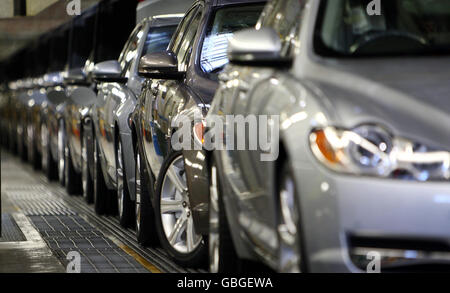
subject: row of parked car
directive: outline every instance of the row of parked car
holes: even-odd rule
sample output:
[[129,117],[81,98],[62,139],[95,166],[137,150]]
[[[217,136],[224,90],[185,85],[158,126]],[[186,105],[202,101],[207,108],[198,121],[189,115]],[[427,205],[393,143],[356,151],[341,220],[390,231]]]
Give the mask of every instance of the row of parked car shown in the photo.
[[[382,270],[410,268],[415,265],[446,264],[446,254],[449,250],[450,175],[448,77],[450,73],[450,5],[440,1],[401,0],[381,2],[381,15],[368,15],[367,0],[300,1],[295,0],[197,0],[184,15],[170,14],[145,19],[133,30],[117,60],[97,62],[99,38],[72,37],[71,46],[96,44],[95,50],[83,49],[85,65],[13,81],[2,87],[2,139],[11,150],[44,171],[50,180],[59,179],[70,194],[82,194],[99,214],[116,214],[124,227],[135,227],[138,243],[151,246],[160,244],[174,260],[183,265],[193,267],[208,263],[211,272],[233,272],[245,269],[250,261],[261,263],[279,272],[356,272],[365,271],[373,259],[380,261]],[[268,150],[238,150],[224,146],[230,140],[251,140],[252,132],[236,131],[231,138],[223,134],[224,148],[208,149],[204,147],[179,150],[173,146],[174,122],[182,116],[192,117],[195,112],[201,120],[192,119],[193,139],[202,144],[210,121],[219,118],[227,130],[236,127],[225,118],[237,115],[278,117],[277,154],[271,161],[260,159]],[[270,119],[261,121],[257,128],[273,127],[274,119]],[[117,42],[110,34],[107,49]]]

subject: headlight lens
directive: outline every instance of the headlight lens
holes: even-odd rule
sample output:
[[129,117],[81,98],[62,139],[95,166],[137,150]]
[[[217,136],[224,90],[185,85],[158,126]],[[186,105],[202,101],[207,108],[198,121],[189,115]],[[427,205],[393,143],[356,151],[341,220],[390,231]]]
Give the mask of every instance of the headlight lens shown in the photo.
[[344,173],[410,180],[426,181],[431,180],[448,180],[450,176],[450,153],[446,151],[440,151],[419,143],[406,139],[392,136],[389,132],[380,127],[372,125],[364,125],[351,130],[328,127],[314,130],[310,135],[310,143],[311,149],[316,158],[327,167],[336,171]]

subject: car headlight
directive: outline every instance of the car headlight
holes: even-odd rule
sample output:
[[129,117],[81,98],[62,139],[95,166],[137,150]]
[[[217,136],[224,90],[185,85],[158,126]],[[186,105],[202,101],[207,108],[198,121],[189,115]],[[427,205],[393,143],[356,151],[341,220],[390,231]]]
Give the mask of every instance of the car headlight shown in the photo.
[[381,127],[370,125],[364,125],[351,130],[328,127],[317,129],[311,132],[309,139],[311,149],[315,157],[323,164],[334,171],[357,175],[363,175],[410,180],[429,181],[448,180],[450,176],[450,153],[446,151],[440,151],[426,145],[403,138],[395,137]]

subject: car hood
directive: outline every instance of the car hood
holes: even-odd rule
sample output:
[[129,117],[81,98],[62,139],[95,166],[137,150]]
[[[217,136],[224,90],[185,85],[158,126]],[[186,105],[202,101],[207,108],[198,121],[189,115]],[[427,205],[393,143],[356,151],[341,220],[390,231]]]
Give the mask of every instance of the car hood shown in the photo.
[[351,128],[363,123],[377,123],[383,125],[396,134],[443,147],[450,150],[450,57],[441,57],[427,58],[360,59],[356,60],[328,60],[308,70],[307,77],[316,94],[322,97],[322,101],[333,123]]

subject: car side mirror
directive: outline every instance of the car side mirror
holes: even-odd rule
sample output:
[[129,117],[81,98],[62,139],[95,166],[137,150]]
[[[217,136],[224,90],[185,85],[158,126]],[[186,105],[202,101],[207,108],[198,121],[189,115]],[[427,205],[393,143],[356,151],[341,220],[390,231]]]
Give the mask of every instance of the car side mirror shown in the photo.
[[128,79],[121,76],[122,70],[121,66],[117,60],[109,60],[111,61],[107,61],[101,62],[95,65],[92,74],[93,79],[99,82],[114,82],[125,83]]
[[64,73],[64,83],[67,84],[72,85],[79,84],[83,84],[87,83],[86,75],[84,73],[81,69],[73,69]]
[[139,68],[139,75],[145,77],[149,78],[162,79],[181,79],[185,77],[185,72],[180,72],[178,69],[178,61],[176,56],[171,52],[166,51],[164,52],[151,53],[144,56],[140,59]]
[[280,38],[274,30],[270,28],[262,28],[260,29],[246,29],[238,32],[230,39],[228,47],[228,56],[230,63],[255,66],[286,66],[290,64],[291,60],[281,56],[281,50],[282,46]]

